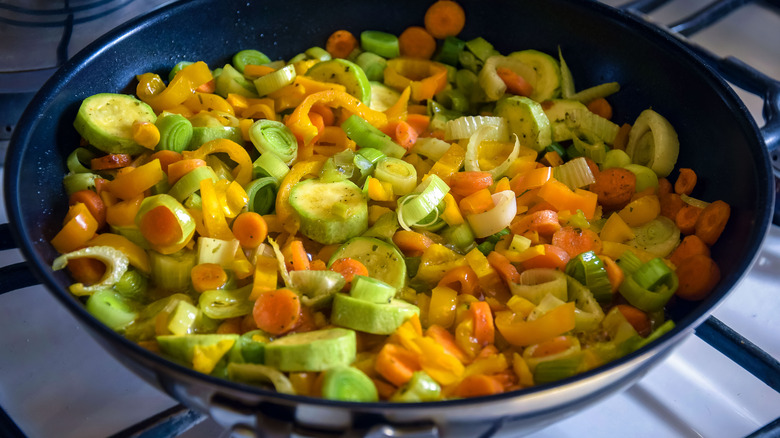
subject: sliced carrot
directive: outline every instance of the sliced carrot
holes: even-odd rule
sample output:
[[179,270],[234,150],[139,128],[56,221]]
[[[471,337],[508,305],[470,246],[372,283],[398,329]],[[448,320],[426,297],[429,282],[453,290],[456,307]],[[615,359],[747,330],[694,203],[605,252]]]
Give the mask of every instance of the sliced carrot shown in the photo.
[[605,98],[601,97],[590,101],[587,105],[588,110],[597,115],[604,118],[609,120],[612,118],[613,112],[612,107],[609,103]]
[[527,214],[515,222],[510,225],[510,230],[515,234],[523,235],[529,231],[534,231],[539,233],[540,235],[550,237],[561,228],[557,212],[549,209],[544,209]]
[[131,164],[133,158],[128,154],[108,154],[91,160],[91,170],[106,170],[123,168]]
[[503,81],[507,88],[507,92],[512,94],[529,97],[533,92],[533,86],[524,78],[509,68],[503,67],[497,67],[496,72],[500,79]]
[[629,123],[624,123],[619,129],[612,146],[613,146],[613,149],[624,150],[626,149],[628,141],[630,131],[632,127]]
[[241,327],[242,318],[239,317],[225,319],[217,328],[216,333],[219,334],[242,334]]
[[511,263],[507,257],[495,251],[491,251],[487,257],[489,264],[495,269],[505,282],[510,283],[519,283],[520,275],[516,267]]
[[378,353],[375,362],[374,368],[383,378],[397,386],[401,386],[412,378],[413,373],[421,369],[417,355],[401,346],[387,342]]
[[493,177],[490,172],[474,171],[462,171],[452,175],[449,181],[450,190],[454,194],[465,197],[470,195],[479,190],[486,189],[493,185]]
[[171,245],[179,241],[182,236],[181,228],[176,217],[172,211],[164,206],[159,206],[153,208],[143,215],[139,224],[139,228],[145,239],[153,245],[162,246],[166,246]]
[[585,160],[594,178],[598,176],[601,172],[599,167],[597,163],[592,159],[588,157],[584,157]]
[[399,48],[401,56],[413,58],[430,59],[433,55],[436,49],[436,42],[434,38],[425,28],[418,26],[411,26],[406,29],[399,35],[398,40]]
[[711,246],[717,241],[724,230],[730,216],[730,205],[723,201],[718,200],[711,203],[704,208],[696,222],[695,227],[695,234],[704,242]]
[[226,271],[219,264],[213,263],[201,263],[196,265],[191,269],[190,274],[193,287],[196,291],[201,293],[207,290],[218,289],[224,286],[228,279]]
[[96,259],[87,257],[81,258],[73,258],[68,261],[67,267],[74,281],[89,285],[95,284],[99,282],[105,274],[106,269],[106,265],[102,262]]
[[611,286],[611,290],[614,294],[625,279],[625,275],[622,269],[615,263],[613,259],[605,255],[599,255],[599,257],[602,261],[604,265],[607,275],[608,280],[610,281]]
[[167,173],[168,183],[171,185],[175,184],[179,179],[191,171],[199,167],[203,167],[207,165],[205,160],[194,158],[189,159],[182,159],[168,164],[165,172]]
[[590,187],[590,191],[597,193],[599,205],[608,210],[618,210],[626,206],[630,201],[635,192],[636,186],[636,177],[633,172],[622,168],[610,168],[599,173],[594,182]]
[[426,132],[430,125],[430,116],[423,114],[418,114],[409,113],[407,116],[406,122],[414,128],[416,132],[421,134]]
[[680,209],[675,217],[675,223],[676,225],[684,235],[694,234],[695,228],[697,221],[703,210],[702,208],[690,205],[691,204],[684,204]]
[[155,159],[159,159],[161,168],[162,168],[163,172],[167,172],[170,164],[180,160],[183,158],[181,153],[171,150],[161,150],[154,153],[150,156],[150,161]]
[[645,337],[649,335],[651,331],[651,324],[648,315],[643,311],[633,306],[625,304],[618,304],[616,307],[627,320],[641,336]]
[[672,220],[676,220],[677,214],[686,204],[678,194],[672,192],[672,193],[659,194],[660,214]]
[[552,238],[552,245],[556,246],[563,249],[568,253],[570,257],[574,257],[582,253],[589,251],[594,251],[597,255],[600,251],[602,246],[601,240],[596,233],[589,229],[582,229],[566,226],[555,232]]
[[428,237],[423,234],[412,231],[400,230],[394,234],[392,239],[395,244],[403,253],[408,255],[413,254],[420,254],[432,245],[433,241]]
[[202,93],[214,93],[216,89],[216,81],[212,79],[202,84],[196,88],[196,91]]
[[459,34],[465,25],[465,13],[462,7],[458,3],[448,0],[438,0],[429,7],[424,17],[424,22],[425,28],[434,38],[441,39],[451,36],[455,36]]
[[476,214],[481,213],[492,209],[494,205],[491,192],[486,188],[477,191],[463,198],[458,204],[463,215]]
[[688,168],[680,168],[679,175],[674,185],[674,192],[680,195],[684,194],[689,195],[691,194],[696,184],[697,180],[697,175],[692,169]]
[[268,226],[264,218],[260,214],[253,212],[243,212],[237,216],[232,225],[232,231],[234,236],[243,248],[256,248],[264,241],[267,236],[268,230]]
[[704,299],[714,288],[720,280],[720,270],[714,260],[703,254],[697,254],[683,260],[678,266],[676,271],[679,281],[679,286],[676,293],[681,298],[694,301]]
[[[459,294],[475,295],[478,291],[479,287],[478,276],[471,267],[467,265],[464,265],[453,268],[446,272],[439,282],[437,286],[444,286],[452,288],[459,291]],[[454,286],[457,282],[460,285],[459,288]]]
[[546,244],[544,246],[545,254],[536,256],[522,262],[521,263],[525,269],[540,268],[547,268],[564,270],[566,265],[570,261],[570,257],[567,251],[557,246]]
[[446,352],[454,356],[463,363],[469,362],[469,358],[463,350],[457,345],[453,334],[443,327],[435,324],[433,324],[426,329],[425,336],[429,337],[435,340],[437,344],[442,346]]
[[341,274],[345,278],[346,284],[344,289],[348,289],[355,275],[365,276],[369,275],[367,268],[358,260],[351,258],[339,258],[331,265],[330,270]]
[[346,30],[339,30],[332,33],[327,40],[325,50],[335,58],[346,58],[357,48],[359,44],[355,36],[350,32]]
[[684,260],[694,255],[701,254],[708,256],[710,256],[710,250],[706,243],[700,239],[697,235],[693,234],[685,237],[674,251],[670,255],[669,259],[675,266],[679,266]]
[[664,177],[658,179],[657,195],[660,196],[667,194],[672,193],[673,189],[673,186],[669,180]]
[[272,291],[264,292],[260,294],[255,302],[252,313],[257,326],[261,329],[271,334],[277,335],[285,333],[293,329],[298,323],[300,316],[301,305],[298,295],[294,292],[288,289],[279,289]]
[[493,343],[495,339],[495,327],[493,319],[493,315],[488,303],[484,301],[478,301],[469,304],[469,311],[473,317],[474,325],[474,337],[478,343],[483,347]]
[[504,385],[496,379],[491,376],[480,374],[474,374],[466,377],[460,382],[454,392],[454,395],[460,397],[476,397],[497,394],[504,392]]
[[73,205],[77,203],[83,203],[97,222],[99,230],[106,224],[106,214],[107,208],[102,198],[94,191],[88,189],[84,189],[73,193],[69,198],[69,205]]
[[309,256],[305,249],[301,240],[293,240],[290,244],[291,262],[293,270],[309,270],[310,264]]
[[310,270],[324,270],[328,269],[326,264],[323,260],[317,259],[313,259],[310,264]]
[[419,134],[412,125],[405,121],[401,120],[394,120],[385,125],[381,130],[388,135],[397,143],[409,151],[416,142]]
[[277,70],[271,66],[265,65],[245,65],[244,71],[244,75],[255,78],[264,76],[273,72]]

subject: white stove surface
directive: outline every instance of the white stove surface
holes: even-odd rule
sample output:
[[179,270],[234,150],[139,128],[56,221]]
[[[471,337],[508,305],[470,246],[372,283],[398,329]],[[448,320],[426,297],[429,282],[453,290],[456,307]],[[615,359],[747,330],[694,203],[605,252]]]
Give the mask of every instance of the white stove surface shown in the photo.
[[[102,349],[70,314],[40,285],[0,295],[0,322],[0,404],[27,436],[74,438],[110,436],[178,403],[138,378]],[[780,417],[780,395],[697,337],[689,336],[668,359],[651,371],[634,386],[530,436],[537,438],[596,436],[603,437],[729,437],[746,436]],[[780,264],[780,227],[773,226],[751,271],[714,313],[716,317],[776,358],[780,358]],[[780,17],[769,13],[757,5],[748,5],[722,22],[692,38],[696,42],[720,55],[734,55],[773,77],[780,78]],[[700,0],[682,0],[660,10],[650,18],[659,23],[669,23],[668,17],[680,18],[707,4]],[[206,420],[181,435],[187,438],[216,437],[223,432],[212,420]],[[760,99],[737,90],[758,122],[762,124]],[[23,260],[18,250],[0,252],[0,267]],[[0,203],[0,223],[7,222],[4,203]],[[605,1],[614,6],[626,1]]]

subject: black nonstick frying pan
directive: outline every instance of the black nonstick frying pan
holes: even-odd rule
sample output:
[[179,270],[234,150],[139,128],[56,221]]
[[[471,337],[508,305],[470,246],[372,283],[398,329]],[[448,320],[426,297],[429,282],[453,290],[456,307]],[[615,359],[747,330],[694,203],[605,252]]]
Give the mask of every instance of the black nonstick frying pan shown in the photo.
[[484,37],[503,53],[530,48],[555,54],[560,46],[580,88],[610,81],[619,81],[622,90],[611,98],[617,123],[630,122],[649,105],[670,120],[680,136],[681,150],[678,166],[696,169],[700,179],[694,196],[704,199],[723,199],[733,207],[729,226],[712,252],[722,271],[722,281],[707,299],[694,303],[678,302],[669,310],[677,328],[641,350],[598,369],[556,383],[488,397],[423,404],[350,403],[291,396],[202,375],[158,357],[119,336],[93,318],[67,290],[70,281],[63,272],[53,272],[49,266],[57,254],[48,242],[59,228],[68,205],[62,186],[66,156],[80,141],[71,124],[82,99],[99,92],[133,92],[136,74],[150,71],[164,74],[180,60],[204,60],[212,67],[221,66],[239,49],[256,48],[274,59],[285,59],[314,45],[322,45],[332,31],[343,28],[355,33],[372,28],[397,34],[410,25],[420,24],[429,1],[405,0],[374,2],[343,0],[339,2],[234,0],[181,1],[120,27],[82,51],[52,77],[32,101],[15,130],[5,163],[5,194],[10,223],[0,239],[5,248],[11,234],[27,259],[27,264],[3,268],[0,292],[22,287],[33,277],[42,282],[89,330],[105,349],[142,377],[197,411],[208,413],[225,426],[254,431],[262,436],[286,436],[293,431],[320,437],[324,432],[348,431],[347,436],[481,436],[502,427],[517,433],[538,428],[631,384],[662,359],[709,314],[752,265],[771,221],[776,188],[768,148],[775,150],[780,140],[778,125],[778,87],[766,89],[760,78],[747,78],[740,86],[767,96],[767,126],[761,131],[722,77],[738,67],[733,61],[716,60],[626,12],[585,0],[518,0],[460,1],[468,16],[462,38]]

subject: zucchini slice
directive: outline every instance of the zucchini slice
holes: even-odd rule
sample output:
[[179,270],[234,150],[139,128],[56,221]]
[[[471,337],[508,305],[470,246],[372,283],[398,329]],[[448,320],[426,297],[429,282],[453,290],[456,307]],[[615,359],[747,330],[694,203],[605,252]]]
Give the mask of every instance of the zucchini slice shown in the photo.
[[368,216],[367,201],[360,188],[348,180],[332,182],[324,182],[312,179],[303,181],[295,185],[291,191],[289,199],[290,204],[300,217],[301,232],[311,239],[323,244],[341,243],[366,231],[368,227]]
[[320,62],[311,67],[306,73],[306,75],[318,81],[334,83],[337,83],[345,86],[347,92],[369,106],[372,98],[372,88],[366,75],[362,68],[356,64],[345,59],[338,58]]
[[510,132],[517,135],[521,145],[539,151],[550,145],[552,141],[552,132],[549,119],[539,103],[529,98],[521,96],[510,96],[502,98],[496,103],[495,114],[506,119]]
[[516,59],[532,67],[537,72],[537,79],[533,86],[533,92],[530,97],[535,101],[540,102],[554,98],[559,97],[561,93],[561,70],[557,61],[551,56],[545,53],[535,50],[525,50],[512,53],[508,57]]
[[100,93],[87,98],[82,102],[74,122],[74,126],[81,136],[93,146],[107,153],[114,153],[137,154],[147,149],[135,142],[132,137],[132,126],[135,121],[155,123],[156,116],[152,108],[145,103],[130,95],[107,93]]
[[402,289],[406,281],[407,273],[405,259],[398,249],[393,245],[372,237],[355,237],[339,247],[329,260],[328,266],[332,265],[337,259],[350,257],[359,261],[367,268],[370,277],[380,280],[394,287],[398,290]]

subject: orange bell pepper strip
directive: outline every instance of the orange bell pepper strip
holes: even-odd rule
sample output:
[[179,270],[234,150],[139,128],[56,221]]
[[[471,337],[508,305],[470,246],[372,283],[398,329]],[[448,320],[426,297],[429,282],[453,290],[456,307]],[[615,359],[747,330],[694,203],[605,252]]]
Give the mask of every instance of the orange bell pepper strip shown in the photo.
[[226,153],[237,165],[233,172],[234,180],[242,186],[246,186],[251,181],[252,173],[252,160],[245,148],[231,140],[225,139],[216,139],[204,143],[201,147],[194,151],[184,151],[182,154],[184,159],[203,159],[208,155],[216,153]]
[[575,326],[575,302],[568,302],[552,309],[535,320],[527,321],[520,319],[511,311],[500,311],[495,313],[495,325],[503,337],[511,344],[515,346],[527,346],[539,343],[573,330]]
[[408,105],[411,93],[411,87],[409,86],[404,89],[396,102],[392,106],[388,108],[384,111],[389,121],[398,120],[405,120],[407,116],[408,112]]
[[86,242],[94,236],[98,228],[98,222],[92,215],[84,203],[74,203],[69,209],[65,219],[65,223],[63,227],[55,236],[51,241],[52,246],[59,252],[63,254],[70,252],[85,246]]
[[317,136],[319,132],[317,128],[312,122],[309,116],[309,113],[313,105],[320,103],[330,107],[341,107],[346,109],[353,114],[357,115],[369,122],[372,126],[381,127],[387,123],[387,117],[384,113],[370,109],[369,107],[353,96],[343,91],[327,90],[314,93],[306,97],[301,104],[297,106],[287,121],[287,125],[296,136],[305,145],[310,145]]
[[199,61],[184,68],[178,72],[166,87],[160,76],[152,73],[145,73],[137,77],[139,82],[136,88],[136,93],[140,99],[148,104],[158,113],[164,110],[172,108],[183,103],[193,94],[197,88],[213,79],[212,73],[205,62]]
[[592,219],[595,213],[598,198],[596,194],[587,190],[577,189],[574,191],[570,190],[566,185],[556,180],[549,180],[539,189],[538,196],[552,205],[559,211],[567,210],[571,212],[575,212],[580,209],[587,219]]
[[140,205],[144,198],[144,194],[139,194],[138,196],[119,202],[114,203],[107,206],[106,215],[106,221],[109,225],[116,226],[134,226],[135,217],[140,208]]
[[166,177],[164,173],[159,159],[155,159],[143,165],[128,171],[118,173],[114,180],[106,183],[105,189],[120,199],[127,200],[134,198],[142,194]]
[[300,225],[298,218],[289,204],[288,199],[293,186],[303,179],[307,175],[314,175],[318,174],[327,157],[323,156],[313,156],[311,160],[301,161],[293,165],[293,166],[281,182],[277,195],[275,207],[277,219],[290,234],[296,234]]
[[444,89],[447,83],[447,68],[442,64],[429,60],[406,58],[397,58],[388,61],[387,66],[384,71],[384,78],[385,84],[400,91],[407,87],[411,87],[411,96],[413,100],[418,102],[433,98],[434,95]]

